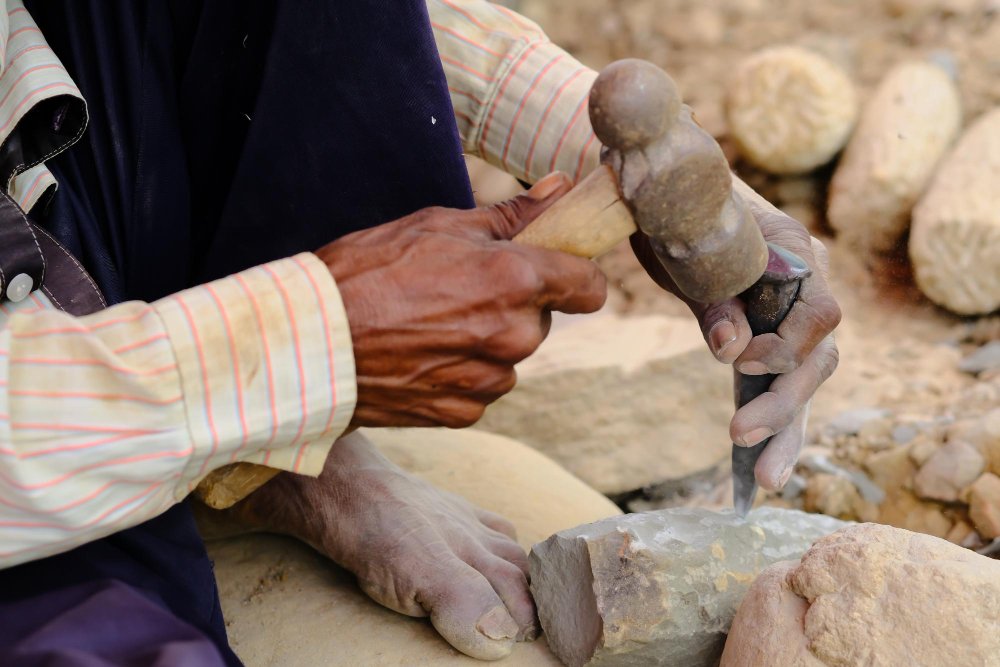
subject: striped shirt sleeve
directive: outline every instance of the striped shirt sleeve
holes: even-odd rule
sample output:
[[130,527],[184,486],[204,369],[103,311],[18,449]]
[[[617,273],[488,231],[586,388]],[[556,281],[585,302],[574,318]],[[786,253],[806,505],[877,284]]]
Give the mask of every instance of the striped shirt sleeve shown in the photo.
[[525,181],[532,182],[553,171],[562,171],[578,181],[598,164],[599,144],[592,130],[587,112],[588,92],[597,75],[551,42],[536,24],[499,5],[483,0],[428,0],[427,5],[466,153],[475,155]]
[[53,309],[40,295],[0,310],[0,568],[54,554],[145,521],[184,498],[209,471],[231,462],[246,461],[317,475],[334,440],[345,430],[352,416],[356,390],[349,328],[337,288],[325,265],[309,253],[274,262],[146,304],[128,302],[80,319]]
[[[5,0],[5,12],[0,14],[0,143],[5,142],[29,114],[45,114],[49,118],[33,124],[33,132],[50,132],[40,144],[49,147],[50,151],[22,150],[22,164],[14,165],[12,182],[2,184],[22,209],[29,211],[55,189],[56,181],[43,162],[76,142],[85,130],[85,106],[79,90],[48,44],[21,0]],[[64,104],[39,106],[43,102],[61,97]],[[32,141],[23,145],[32,147]]]

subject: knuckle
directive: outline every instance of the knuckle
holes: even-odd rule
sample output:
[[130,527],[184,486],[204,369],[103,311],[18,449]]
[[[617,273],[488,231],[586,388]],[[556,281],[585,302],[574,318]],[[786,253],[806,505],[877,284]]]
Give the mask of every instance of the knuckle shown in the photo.
[[412,214],[403,220],[412,226],[432,226],[436,223],[440,224],[444,220],[449,219],[453,209],[449,209],[441,206],[430,206],[417,211]]
[[544,333],[539,325],[522,324],[513,326],[500,337],[491,345],[493,357],[505,363],[514,364],[530,356],[541,344],[544,338]]
[[731,301],[723,301],[708,305],[701,315],[702,328],[707,332],[715,324],[723,320],[732,320],[732,315],[733,305]]
[[840,323],[842,316],[841,310],[835,299],[827,294],[819,294],[806,301],[800,301],[810,329],[827,334],[833,331]]
[[478,401],[464,400],[457,404],[453,404],[446,409],[441,411],[438,420],[442,426],[453,429],[462,429],[473,425],[481,418],[485,410],[485,405]]
[[522,254],[511,249],[502,249],[492,254],[487,261],[487,271],[492,277],[495,285],[502,285],[508,299],[513,303],[521,303],[532,300],[543,287],[542,279],[533,263]]

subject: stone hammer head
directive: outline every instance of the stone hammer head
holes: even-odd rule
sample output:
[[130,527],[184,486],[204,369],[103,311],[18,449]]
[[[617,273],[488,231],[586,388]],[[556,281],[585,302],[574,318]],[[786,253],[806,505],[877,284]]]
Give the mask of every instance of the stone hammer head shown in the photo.
[[628,59],[615,62],[601,72],[592,89],[589,110],[593,129],[604,146],[601,160],[616,172],[621,196],[631,212],[637,227],[649,237],[655,253],[681,292],[693,301],[709,303],[736,296],[754,284],[763,274],[768,260],[768,249],[746,203],[733,191],[732,177],[727,160],[717,142],[695,122],[690,108],[683,104],[675,83],[664,71],[647,61]]

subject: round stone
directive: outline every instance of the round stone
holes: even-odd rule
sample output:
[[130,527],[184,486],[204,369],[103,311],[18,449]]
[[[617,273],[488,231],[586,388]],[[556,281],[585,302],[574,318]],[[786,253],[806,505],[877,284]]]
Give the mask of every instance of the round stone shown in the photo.
[[28,274],[21,273],[12,278],[7,287],[6,292],[7,299],[13,302],[19,302],[26,298],[31,291],[33,284],[32,278]]

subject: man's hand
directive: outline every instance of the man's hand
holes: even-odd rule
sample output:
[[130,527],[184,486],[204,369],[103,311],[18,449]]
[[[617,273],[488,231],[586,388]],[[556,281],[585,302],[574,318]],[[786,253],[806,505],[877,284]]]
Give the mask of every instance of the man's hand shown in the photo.
[[481,417],[484,407],[514,387],[514,364],[532,354],[548,333],[551,309],[574,314],[599,310],[606,298],[606,280],[594,263],[562,253],[511,243],[510,239],[572,187],[568,177],[554,173],[538,182],[529,192],[501,204],[467,211],[432,207],[379,227],[347,235],[316,253],[327,264],[340,289],[352,333],[358,384],[358,399],[352,426],[469,426]]
[[701,304],[688,301],[677,289],[649,246],[647,238],[639,232],[632,237],[632,246],[641,264],[660,286],[685,300],[699,321],[706,340],[713,354],[723,363],[732,363],[739,372],[750,375],[781,374],[773,383],[770,390],[737,411],[730,425],[730,434],[735,444],[750,446],[774,435],[754,469],[760,486],[772,490],[781,489],[790,476],[804,441],[809,401],[817,389],[834,371],[838,362],[838,352],[831,333],[841,320],[841,311],[827,284],[828,256],[822,243],[811,237],[802,225],[780,212],[742,183],[735,180],[737,189],[747,202],[766,240],[789,250],[803,258],[814,271],[803,283],[796,302],[776,333],[753,337],[745,315],[745,305],[738,297],[712,304]]

